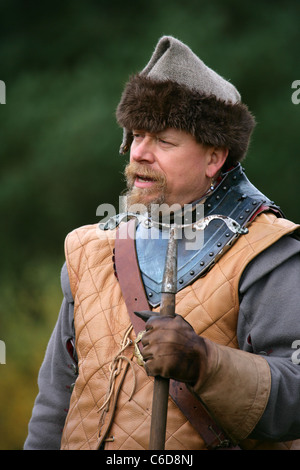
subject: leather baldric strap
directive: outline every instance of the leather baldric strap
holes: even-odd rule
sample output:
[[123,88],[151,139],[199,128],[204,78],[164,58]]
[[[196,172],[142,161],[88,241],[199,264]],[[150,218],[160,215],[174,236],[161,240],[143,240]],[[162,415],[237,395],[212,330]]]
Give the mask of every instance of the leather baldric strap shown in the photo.
[[[133,327],[136,334],[145,329],[145,322],[134,314],[135,311],[151,310],[145,292],[138,264],[135,246],[135,234],[136,220],[132,218],[129,222],[120,224],[116,234],[114,260],[116,273]],[[187,388],[184,384],[170,379],[170,388],[169,392],[172,398],[178,407],[203,439],[208,449],[224,449],[237,450],[241,448],[233,447],[228,439],[212,419],[202,404]]]

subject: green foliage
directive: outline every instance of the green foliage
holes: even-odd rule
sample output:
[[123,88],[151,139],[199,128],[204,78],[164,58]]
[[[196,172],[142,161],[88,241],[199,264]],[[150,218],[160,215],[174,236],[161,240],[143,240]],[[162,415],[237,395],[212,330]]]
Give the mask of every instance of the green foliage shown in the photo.
[[0,338],[7,344],[7,364],[0,367],[0,449],[21,448],[27,432],[27,425],[36,392],[36,377],[50,333],[55,323],[61,299],[59,272],[64,260],[63,245],[65,235],[76,226],[97,221],[96,210],[99,204],[108,202],[118,207],[118,196],[123,188],[122,171],[126,160],[118,155],[121,133],[116,124],[114,113],[125,82],[130,74],[139,70],[147,63],[159,36],[171,34],[186,42],[206,63],[236,85],[257,120],[257,126],[245,165],[250,180],[281,206],[288,217],[299,222],[298,190],[299,164],[298,150],[300,107],[291,103],[292,81],[300,79],[299,48],[299,2],[291,0],[282,1],[253,0],[249,2],[215,0],[210,2],[202,0],[161,0],[125,2],[111,0],[59,1],[6,0],[0,3],[0,79],[6,82],[6,105],[0,107],[0,201],[2,228],[0,232],[1,254],[1,271]]

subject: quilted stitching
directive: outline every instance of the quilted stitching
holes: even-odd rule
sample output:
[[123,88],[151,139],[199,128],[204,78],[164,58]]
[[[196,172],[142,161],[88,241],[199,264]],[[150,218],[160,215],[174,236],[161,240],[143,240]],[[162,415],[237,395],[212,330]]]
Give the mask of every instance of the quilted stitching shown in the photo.
[[[89,225],[76,230],[67,237],[65,247],[69,276],[75,303],[76,346],[79,359],[79,375],[72,394],[71,403],[63,435],[62,448],[90,449],[97,448],[100,416],[99,409],[104,400],[107,389],[110,362],[119,349],[121,340],[130,323],[120,288],[114,275],[112,259],[114,239],[105,232],[97,230],[97,225]],[[248,262],[261,251],[283,235],[294,230],[297,226],[271,215],[261,214],[252,225],[248,235],[242,236],[205,277],[199,279],[176,295],[176,311],[189,321],[197,333],[207,337],[221,344],[237,348],[236,327],[238,312],[238,284],[240,276]],[[150,426],[153,382],[146,374],[143,368],[137,365],[134,357],[133,364],[136,375],[136,389],[133,397],[129,402],[132,386],[132,378],[130,370],[127,374],[118,399],[114,420],[109,434],[116,436],[116,441],[105,444],[107,449],[142,449],[146,448]],[[169,400],[166,449],[196,449],[203,448],[203,441],[170,398]],[[126,352],[127,357],[132,357],[132,346]],[[132,332],[132,340],[136,336]]]

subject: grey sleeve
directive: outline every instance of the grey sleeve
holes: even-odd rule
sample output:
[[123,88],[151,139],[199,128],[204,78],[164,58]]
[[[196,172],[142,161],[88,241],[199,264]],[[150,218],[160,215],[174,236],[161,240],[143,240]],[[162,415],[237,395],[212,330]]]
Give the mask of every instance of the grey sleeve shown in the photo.
[[271,439],[281,441],[286,441],[300,438],[300,366],[296,347],[300,345],[300,242],[292,237],[285,237],[258,257],[246,270],[241,280],[240,287],[240,309],[238,325],[238,337],[240,348],[256,354],[263,355],[269,364],[271,372],[271,392],[266,409],[261,419],[250,437],[258,439]]
[[71,386],[74,382],[76,377],[75,374],[76,360],[74,361],[68,351],[67,346],[74,344],[74,324],[73,301],[70,289],[66,267],[64,264],[61,274],[61,283],[64,296],[57,322],[54,329],[48,344],[43,362],[39,371],[38,382],[39,391],[35,401],[28,429],[28,435],[24,445],[24,450],[59,450],[63,428],[69,405],[71,393]]

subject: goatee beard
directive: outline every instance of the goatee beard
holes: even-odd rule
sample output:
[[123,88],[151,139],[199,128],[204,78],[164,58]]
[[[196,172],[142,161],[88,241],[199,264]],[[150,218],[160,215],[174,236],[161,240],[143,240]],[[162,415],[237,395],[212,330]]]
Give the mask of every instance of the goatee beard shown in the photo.
[[[126,211],[131,212],[145,212],[145,207],[149,215],[151,214],[151,205],[156,204],[162,205],[165,201],[166,185],[166,180],[165,175],[148,167],[147,166],[136,162],[132,162],[127,165],[124,171],[125,179],[126,177],[127,190],[124,195],[126,199]],[[146,180],[154,181],[154,184],[148,188],[137,188],[134,184],[137,177],[140,177]]]

